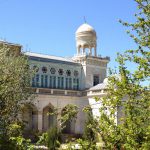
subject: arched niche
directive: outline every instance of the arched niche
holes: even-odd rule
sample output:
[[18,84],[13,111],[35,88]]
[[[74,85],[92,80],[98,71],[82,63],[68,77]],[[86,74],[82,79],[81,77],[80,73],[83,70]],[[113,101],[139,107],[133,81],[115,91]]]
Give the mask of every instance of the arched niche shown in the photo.
[[49,129],[50,128],[55,127],[57,123],[56,119],[57,119],[55,114],[50,114],[53,113],[54,113],[54,107],[50,104],[44,108],[43,111],[43,130],[45,131]]
[[36,107],[37,106],[35,106],[32,104],[24,104],[24,106],[22,108],[22,121],[23,121],[25,126],[25,130],[37,130],[38,128],[38,111]]
[[[75,118],[70,119],[72,120],[67,120],[64,125],[65,126],[62,131],[63,134],[74,134],[75,132]],[[61,112],[61,116],[65,115],[66,111],[64,110],[68,107],[66,105],[62,110]]]

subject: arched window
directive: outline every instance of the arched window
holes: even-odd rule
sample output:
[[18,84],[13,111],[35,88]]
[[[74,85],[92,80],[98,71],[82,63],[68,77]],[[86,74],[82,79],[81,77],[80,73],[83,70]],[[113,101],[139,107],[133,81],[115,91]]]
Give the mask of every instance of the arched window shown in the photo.
[[[75,118],[72,118],[70,121],[70,119],[66,121],[64,125],[63,124],[64,127],[62,131],[62,133],[67,134],[73,134],[75,131]],[[67,107],[67,106],[63,108],[61,114],[62,116],[65,115]]]
[[22,109],[22,119],[24,123],[25,127],[25,130],[37,130],[38,128],[38,117],[37,108],[33,105],[29,104],[25,104],[23,108]]
[[43,111],[43,129],[44,131],[48,130],[48,129],[53,127],[56,126],[56,115],[52,114],[54,113],[54,108],[52,106],[48,106],[44,108]]

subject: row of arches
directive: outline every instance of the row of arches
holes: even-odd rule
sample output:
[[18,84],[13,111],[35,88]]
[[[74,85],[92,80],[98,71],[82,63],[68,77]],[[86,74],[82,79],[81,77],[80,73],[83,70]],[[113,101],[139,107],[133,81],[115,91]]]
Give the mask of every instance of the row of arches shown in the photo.
[[[26,132],[27,131],[34,130],[38,130],[38,110],[35,105],[29,104],[25,104],[23,108],[22,109],[22,119],[24,123],[25,127]],[[49,105],[44,108],[43,107],[42,116],[42,131],[46,131],[50,128],[57,126],[58,126],[57,115],[53,114],[55,109],[52,105]],[[67,121],[65,125],[65,128],[63,129],[63,133],[70,134],[74,133],[75,129],[75,122],[73,118],[73,121]],[[65,109],[65,106],[62,110],[61,112],[63,112],[63,109]]]

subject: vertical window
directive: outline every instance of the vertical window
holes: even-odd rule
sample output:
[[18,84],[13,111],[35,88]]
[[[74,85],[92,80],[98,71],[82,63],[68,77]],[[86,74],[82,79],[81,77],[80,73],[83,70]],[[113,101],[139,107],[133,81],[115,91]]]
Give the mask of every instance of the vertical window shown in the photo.
[[64,86],[64,77],[61,77],[61,87],[63,90]]
[[78,90],[79,88],[79,79],[75,78],[73,80],[73,88],[74,90]]
[[73,89],[76,90],[76,79],[74,77],[73,82]]
[[49,85],[50,88],[56,88],[56,77],[54,76],[50,76],[50,80]]
[[52,79],[53,83],[53,88],[56,88],[56,78],[57,77],[53,76],[53,81]]
[[69,78],[69,89],[72,89],[72,78]]
[[46,87],[47,89],[48,85],[48,76],[47,75],[43,76],[45,77],[45,82],[44,87]]
[[58,77],[58,86],[57,84],[58,88],[59,88],[63,89],[64,85],[64,77]]
[[79,79],[77,79],[77,90],[79,90]]
[[36,87],[39,87],[39,74],[37,74],[36,77]]
[[47,89],[48,85],[48,76],[46,75],[41,75],[41,87],[46,87]]
[[41,75],[41,87],[44,87],[44,75]]
[[72,89],[72,78],[66,78],[66,89]]
[[57,87],[60,88],[60,77],[58,77]]
[[49,86],[51,89],[52,85],[52,76],[50,76],[49,79]]
[[68,78],[66,78],[66,89],[70,88],[69,87],[68,82]]
[[98,83],[99,85],[99,75],[94,75],[93,78],[93,86],[97,85]]

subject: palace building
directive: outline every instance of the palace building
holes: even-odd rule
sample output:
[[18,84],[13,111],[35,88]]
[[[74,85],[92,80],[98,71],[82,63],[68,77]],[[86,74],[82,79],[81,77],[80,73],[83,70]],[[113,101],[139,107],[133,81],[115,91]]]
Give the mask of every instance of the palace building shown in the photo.
[[[33,130],[45,131],[51,127],[60,126],[60,122],[57,122],[56,116],[48,115],[46,114],[53,112],[56,108],[59,112],[60,116],[64,108],[69,104],[75,104],[79,109],[76,121],[68,122],[65,130],[64,128],[64,133],[69,134],[83,134],[84,124],[86,119],[86,115],[82,110],[86,105],[91,105],[94,114],[96,115],[98,112],[98,105],[94,105],[95,103],[94,96],[103,97],[106,93],[105,91],[107,82],[106,79],[107,65],[109,61],[109,57],[101,57],[97,55],[97,37],[96,32],[93,27],[84,22],[77,30],[75,34],[76,42],[76,55],[70,58],[60,57],[48,55],[26,52],[25,55],[27,55],[29,59],[31,68],[36,69],[36,74],[32,79],[31,84],[36,96],[35,97],[32,104],[25,104],[22,115],[23,120],[27,122],[26,129]],[[11,43],[10,45],[19,46]]]

